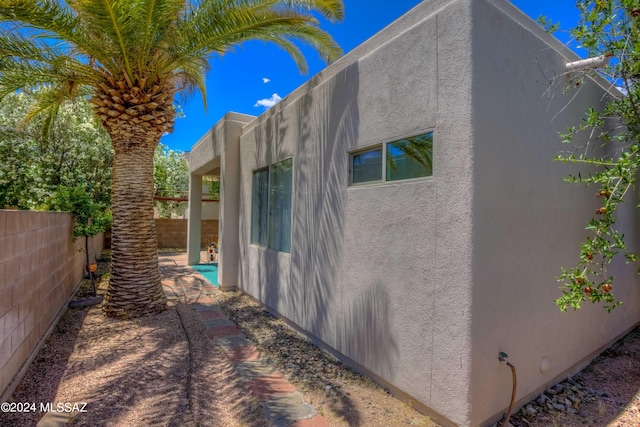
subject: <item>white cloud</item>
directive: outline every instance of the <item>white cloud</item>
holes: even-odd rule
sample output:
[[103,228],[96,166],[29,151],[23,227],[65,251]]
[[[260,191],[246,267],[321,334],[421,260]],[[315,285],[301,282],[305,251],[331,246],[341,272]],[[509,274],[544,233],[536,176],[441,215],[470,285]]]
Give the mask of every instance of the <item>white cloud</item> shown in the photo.
[[270,98],[258,100],[254,106],[254,107],[258,107],[263,106],[261,107],[269,108],[273,106],[277,103],[282,99],[277,93],[274,93]]
[[263,77],[262,80],[264,84],[265,82],[265,84],[270,82],[271,80],[269,78]]

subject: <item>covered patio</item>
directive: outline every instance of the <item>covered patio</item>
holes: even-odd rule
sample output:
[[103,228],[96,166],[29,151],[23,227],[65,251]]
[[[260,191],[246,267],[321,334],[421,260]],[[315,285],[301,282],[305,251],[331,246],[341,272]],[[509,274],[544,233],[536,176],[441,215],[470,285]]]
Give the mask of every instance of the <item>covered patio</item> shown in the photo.
[[199,140],[193,148],[189,160],[189,171],[190,175],[188,217],[187,260],[189,265],[199,264],[201,260],[200,249],[211,242],[201,242],[203,177],[208,176],[220,177],[220,189],[218,243],[219,250],[218,259],[218,284],[221,290],[236,290],[239,270],[239,218],[240,152],[239,145],[243,127],[256,118],[252,116],[230,112],[225,115],[216,125]]

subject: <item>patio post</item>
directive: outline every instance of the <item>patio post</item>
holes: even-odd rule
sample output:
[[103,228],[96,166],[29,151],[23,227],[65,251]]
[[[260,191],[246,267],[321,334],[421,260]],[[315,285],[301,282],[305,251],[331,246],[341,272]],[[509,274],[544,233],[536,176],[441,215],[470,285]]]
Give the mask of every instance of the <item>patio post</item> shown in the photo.
[[202,200],[202,176],[192,173],[190,176],[188,209],[189,213],[188,217],[187,252],[188,265],[200,263],[201,236]]

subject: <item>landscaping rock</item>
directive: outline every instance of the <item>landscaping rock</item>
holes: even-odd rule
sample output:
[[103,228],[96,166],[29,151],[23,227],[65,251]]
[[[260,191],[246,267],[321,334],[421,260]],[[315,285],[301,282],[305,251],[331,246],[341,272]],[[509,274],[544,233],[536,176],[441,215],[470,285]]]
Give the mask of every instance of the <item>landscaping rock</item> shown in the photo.
[[538,399],[538,403],[541,407],[542,406],[544,405],[546,401],[550,401],[549,397],[547,396],[543,393],[543,395],[542,393]]

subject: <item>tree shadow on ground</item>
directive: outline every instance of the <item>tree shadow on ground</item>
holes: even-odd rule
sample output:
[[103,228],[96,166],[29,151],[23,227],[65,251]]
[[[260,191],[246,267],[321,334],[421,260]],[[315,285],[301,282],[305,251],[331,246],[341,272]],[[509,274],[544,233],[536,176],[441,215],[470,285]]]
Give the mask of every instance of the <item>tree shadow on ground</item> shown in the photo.
[[[86,326],[78,340],[77,352],[69,363],[63,379],[67,386],[61,398],[67,401],[89,401],[87,413],[80,414],[74,421],[74,425],[128,425],[132,426],[235,425],[246,423],[253,425],[268,425],[259,406],[248,397],[244,387],[232,366],[208,336],[201,321],[191,306],[179,302],[158,315],[132,320],[108,319],[98,312],[89,313]],[[91,372],[91,382],[87,383],[86,372]]]
[[[15,397],[21,401],[66,402],[87,402],[86,412],[73,414],[72,425],[93,426],[169,426],[210,425],[234,427],[238,425],[265,426],[270,425],[257,401],[251,397],[231,364],[209,336],[202,321],[191,305],[185,303],[185,295],[189,292],[189,300],[199,299],[198,292],[207,295],[199,281],[183,283],[186,268],[175,265],[175,269],[163,269],[163,278],[174,281],[176,298],[172,298],[167,309],[160,314],[134,319],[116,319],[106,318],[99,307],[70,311],[70,325],[63,319],[51,339],[51,348],[56,347],[62,357],[53,357],[44,353],[41,362],[34,364],[27,378],[32,387]],[[35,426],[38,420],[37,416],[26,420],[2,419],[1,425],[22,426]],[[55,384],[48,394],[37,394],[33,389],[44,382],[52,382],[51,373],[55,374]]]
[[35,426],[43,415],[40,411],[40,403],[54,402],[57,389],[62,380],[64,372],[74,348],[75,343],[89,308],[70,309],[64,314],[38,354],[29,367],[23,378],[11,397],[14,402],[28,402],[36,404],[36,411],[28,412],[0,412],[0,426]]
[[366,381],[362,375],[355,372],[319,348],[300,333],[296,332],[283,321],[276,318],[257,302],[249,303],[239,292],[221,294],[217,302],[228,317],[238,325],[248,339],[256,343],[265,354],[277,364],[278,367],[298,389],[325,393],[331,411],[337,416],[345,420],[352,426],[362,425],[361,417],[352,398],[342,390],[342,383],[352,381]]
[[[35,404],[35,411],[25,412],[0,412],[0,426],[35,426],[45,413],[40,412],[41,406],[55,401],[57,390],[63,380],[63,375],[76,345],[76,342],[90,307],[68,308],[62,316],[28,368],[24,376],[10,398],[15,402],[27,402]],[[105,250],[97,260],[96,284],[98,288],[102,277],[108,273],[110,266],[110,251]],[[89,280],[85,277],[73,296],[74,300],[92,296],[92,290]],[[98,289],[98,295],[103,295],[102,290]]]

